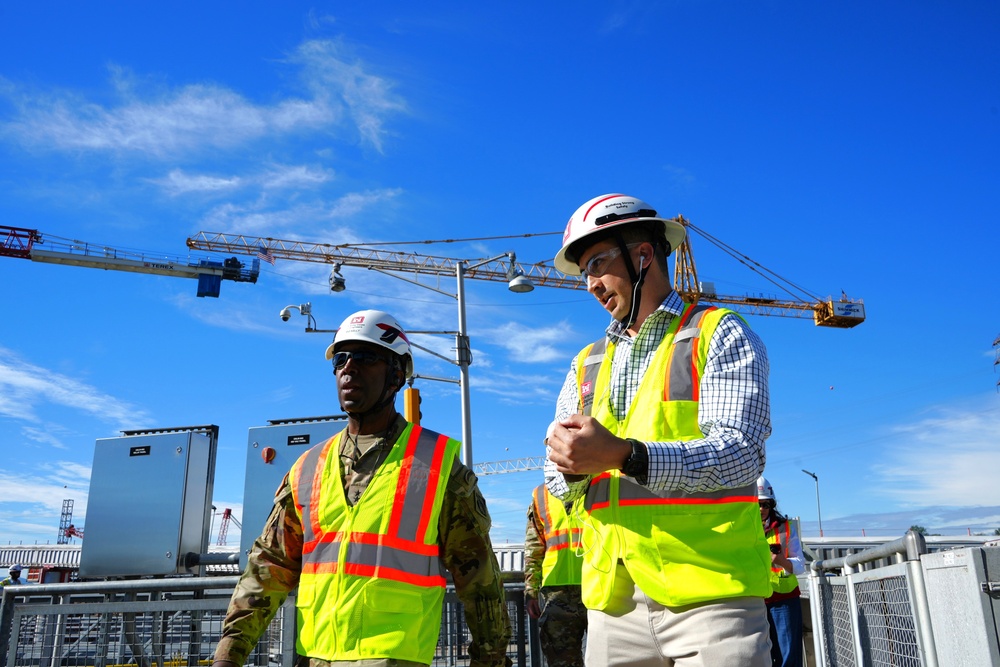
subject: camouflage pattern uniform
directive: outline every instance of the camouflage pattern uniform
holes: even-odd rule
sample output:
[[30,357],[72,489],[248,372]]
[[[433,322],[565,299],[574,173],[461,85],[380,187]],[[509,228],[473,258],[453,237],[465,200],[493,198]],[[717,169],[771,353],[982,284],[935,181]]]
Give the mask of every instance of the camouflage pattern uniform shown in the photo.
[[[512,664],[505,654],[512,635],[500,570],[489,536],[491,522],[484,498],[479,491],[475,473],[457,460],[452,468],[439,520],[439,540],[442,562],[452,576],[472,638],[468,649],[472,667],[505,667]],[[215,660],[243,665],[288,594],[298,584],[303,543],[303,532],[286,476],[275,497],[274,506],[261,535],[256,539],[244,571],[233,594],[223,626],[222,637],[216,649]],[[341,473],[348,503],[354,506],[407,422],[400,415],[388,431],[380,436],[333,436],[341,439]],[[331,662],[309,657],[309,667],[412,667],[420,663],[391,659]]]
[[524,557],[525,597],[531,599],[538,599],[542,612],[538,620],[541,648],[549,667],[584,667],[583,642],[587,627],[587,610],[581,600],[581,587],[577,585],[542,586],[542,563],[545,552],[544,528],[540,519],[536,516],[534,502],[528,507]]

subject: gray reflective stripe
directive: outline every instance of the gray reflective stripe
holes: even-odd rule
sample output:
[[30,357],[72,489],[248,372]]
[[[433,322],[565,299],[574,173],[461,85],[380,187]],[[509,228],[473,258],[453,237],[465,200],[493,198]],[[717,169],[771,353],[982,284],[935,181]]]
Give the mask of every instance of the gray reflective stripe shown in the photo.
[[562,534],[553,536],[545,541],[547,548],[555,548],[561,546],[566,546],[571,544],[570,533],[564,533]]
[[305,455],[295,480],[297,497],[301,505],[301,522],[303,530],[303,541],[307,544],[313,541],[317,538],[312,528],[311,514],[312,508],[312,487],[321,455],[325,448],[333,446],[334,441],[339,438],[339,434],[309,450]]
[[581,405],[581,414],[591,416],[597,377],[607,349],[607,338],[603,337],[593,343],[587,356],[583,362],[583,372],[579,390],[589,382],[589,390],[587,394],[580,393]]
[[385,545],[357,543],[353,542],[349,544],[345,564],[353,564],[372,567],[384,567],[419,576],[443,575],[443,566],[437,556],[420,555],[400,549],[393,548]]
[[[403,539],[423,542],[424,535],[417,536],[417,532],[421,525],[425,501],[430,490],[429,482],[438,440],[441,436],[435,432],[413,425],[413,429],[420,429],[408,480],[405,484],[403,503],[399,511],[398,531],[395,536]],[[438,479],[438,484],[446,484],[446,480]],[[404,484],[404,480],[400,476],[399,485]],[[440,479],[440,470],[434,472]],[[442,455],[441,466],[445,463]],[[397,498],[400,491],[397,487]],[[404,464],[408,461],[404,457]]]
[[[653,491],[643,486],[636,484],[622,475],[619,479],[619,501],[656,500],[676,501],[680,503],[687,501],[702,501],[723,500],[729,498],[756,498],[756,484],[751,484],[743,487],[722,489],[710,492],[688,493],[676,490],[669,490]],[[586,510],[591,511],[595,505],[610,503],[610,478],[603,476],[592,481],[586,496]]]
[[690,306],[683,326],[675,333],[672,345],[669,367],[669,379],[667,400],[696,400],[692,367],[695,357],[695,341],[700,337],[700,321],[705,311],[709,310],[712,306]]
[[303,553],[303,562],[310,563],[337,563],[341,546],[341,540],[316,544],[311,552]]

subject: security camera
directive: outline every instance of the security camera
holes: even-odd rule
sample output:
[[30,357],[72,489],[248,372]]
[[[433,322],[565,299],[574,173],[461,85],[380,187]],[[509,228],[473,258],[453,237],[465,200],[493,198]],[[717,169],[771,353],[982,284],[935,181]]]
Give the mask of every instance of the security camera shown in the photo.
[[335,263],[329,277],[329,283],[331,291],[339,293],[346,289],[346,282],[344,277],[340,273],[341,263]]
[[282,321],[289,321],[291,314],[289,308],[285,306],[280,312],[280,317]]

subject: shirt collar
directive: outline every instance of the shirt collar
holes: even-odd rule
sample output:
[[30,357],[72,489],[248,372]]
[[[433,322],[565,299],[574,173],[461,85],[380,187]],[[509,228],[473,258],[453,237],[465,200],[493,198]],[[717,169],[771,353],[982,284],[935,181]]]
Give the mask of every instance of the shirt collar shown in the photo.
[[[668,319],[682,314],[686,305],[676,291],[672,290],[650,317],[659,316],[666,316]],[[613,339],[624,337],[629,337],[620,321],[616,320],[612,321],[606,330],[606,334]]]

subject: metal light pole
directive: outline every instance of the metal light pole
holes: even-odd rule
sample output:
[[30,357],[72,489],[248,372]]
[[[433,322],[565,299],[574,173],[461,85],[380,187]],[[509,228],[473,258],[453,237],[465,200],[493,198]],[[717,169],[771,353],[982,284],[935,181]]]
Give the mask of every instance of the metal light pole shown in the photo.
[[[515,252],[508,252],[494,257],[476,261],[470,265],[469,260],[456,260],[455,267],[457,286],[454,294],[375,266],[369,266],[368,269],[402,280],[456,299],[458,307],[458,332],[407,331],[410,333],[454,333],[456,344],[456,359],[451,360],[411,341],[411,345],[459,367],[459,378],[461,418],[461,459],[464,464],[471,467],[472,463],[471,403],[469,381],[469,367],[472,362],[471,346],[467,330],[465,287],[465,272],[506,257],[509,263],[507,271],[508,289],[516,293],[531,292],[535,285],[517,268]],[[426,379],[447,380],[422,376]]]
[[814,478],[816,489],[817,514],[820,537],[823,537],[823,533],[821,517],[820,502],[820,496],[818,475],[812,472],[802,469],[802,472]]

